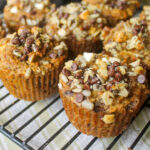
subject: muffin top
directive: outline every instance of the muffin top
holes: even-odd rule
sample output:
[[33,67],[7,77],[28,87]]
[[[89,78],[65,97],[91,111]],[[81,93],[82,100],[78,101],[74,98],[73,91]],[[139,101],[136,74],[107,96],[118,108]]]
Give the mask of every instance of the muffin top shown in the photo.
[[12,1],[8,0],[7,1],[7,3],[8,5],[19,4],[20,6],[21,7],[26,11],[28,7],[28,11],[27,12],[32,10],[30,9],[41,10],[45,8],[43,7],[48,7],[50,5],[50,1],[48,0],[43,0],[45,1],[41,0],[10,0]]
[[57,37],[59,39],[63,39],[75,37],[78,40],[84,39],[86,40],[90,40],[94,38],[98,38],[99,39],[101,34],[102,28],[107,24],[106,19],[104,19],[101,15],[99,8],[95,7],[97,6],[85,4],[86,3],[82,2],[80,3],[71,3],[65,6],[62,6],[55,11],[50,18],[48,15],[47,20],[47,24],[46,28],[48,32],[53,33],[53,36]]
[[[128,21],[119,23],[116,27],[113,28],[105,39],[104,44],[104,50],[116,57],[120,57],[120,56],[124,58],[130,56],[131,56],[138,59],[139,57],[146,65],[147,63],[150,67],[150,37],[150,30],[149,25],[147,22],[147,20],[139,18],[133,18],[129,20]],[[123,55],[126,53],[128,53],[128,55]]]
[[86,2],[93,4],[100,4],[107,5],[107,7],[114,9],[114,8],[118,9],[123,10],[127,8],[129,8],[130,5],[134,4],[139,5],[139,2],[136,0],[83,0]]
[[[52,13],[55,9],[55,5],[53,4],[51,5],[49,0],[43,0],[45,1],[39,0],[23,0],[16,2],[6,5],[5,9],[4,10],[4,16],[6,20],[9,19],[11,20],[11,18],[13,23],[16,20],[20,21],[17,23],[19,24],[31,26],[39,25],[40,23],[41,27],[45,22],[45,13]],[[15,18],[13,17],[15,14]],[[44,22],[41,22],[42,21]]]
[[131,5],[135,5],[139,6],[139,2],[136,0],[103,0],[103,2],[99,3],[105,5],[109,8],[112,9],[117,9],[124,10],[128,8],[130,8]]
[[18,30],[18,33],[11,34],[9,35],[5,38],[0,41],[0,69],[10,71],[13,73],[24,74],[28,77],[28,75],[26,75],[26,72],[33,72],[36,74],[40,74],[44,75],[47,72],[51,71],[55,68],[57,68],[64,63],[65,58],[66,60],[67,54],[67,48],[64,42],[60,42],[53,39],[47,34],[44,32],[42,28],[36,27],[29,29],[23,27]]
[[139,96],[143,90],[147,91],[146,78],[145,70],[141,64],[140,59],[125,66],[121,61],[121,60],[115,57],[111,57],[107,55],[90,53],[84,53],[83,55],[79,55],[74,61],[70,61],[66,62],[65,66],[60,76],[59,88],[63,93],[64,95],[68,97],[75,103],[79,106],[83,107],[90,110],[94,110],[96,112],[104,111],[108,113],[112,113],[119,109],[128,110],[126,109],[133,110],[134,106],[130,105],[136,101],[139,97]]

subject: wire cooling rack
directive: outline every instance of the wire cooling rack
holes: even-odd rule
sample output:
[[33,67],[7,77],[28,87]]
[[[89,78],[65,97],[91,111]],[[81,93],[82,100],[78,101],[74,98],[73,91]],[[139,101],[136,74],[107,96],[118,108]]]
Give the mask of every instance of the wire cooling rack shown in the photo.
[[[85,135],[80,132],[73,127],[67,118],[62,105],[60,98],[57,94],[51,98],[44,101],[36,102],[25,102],[15,98],[11,95],[10,95],[6,89],[0,81],[0,132],[6,136],[22,148],[26,150],[36,150],[51,149],[49,145],[56,144],[54,149],[59,149],[63,150],[70,149],[83,149],[85,150],[90,149],[99,150],[103,149],[110,150],[116,146],[119,141],[124,141],[124,147],[134,149],[137,144],[143,139],[143,137],[148,130],[150,126],[150,120],[147,120],[144,127],[141,127],[140,131],[134,133],[133,125],[136,121],[144,111],[148,112],[150,115],[150,109],[149,98],[145,103],[141,109],[141,110],[130,126],[129,129],[122,134],[114,138],[107,138],[99,139],[95,137]],[[48,113],[50,115],[45,115],[46,117],[45,122],[40,121],[40,125],[34,128],[36,121],[40,118],[42,118],[41,115],[48,112],[52,110],[53,108],[53,113]],[[45,130],[50,131],[44,140],[38,138],[38,135],[43,132]],[[26,115],[29,114],[29,111],[34,110],[37,106],[39,110],[30,116]],[[59,124],[56,128],[56,131],[53,132],[54,128],[54,123]],[[24,133],[27,132],[27,137],[25,137],[20,133]],[[132,136],[132,141],[128,141],[128,138]],[[62,139],[62,135],[66,135],[65,139],[66,140]],[[17,129],[14,124],[20,124]],[[62,143],[57,143],[58,139],[61,139],[61,142]],[[69,134],[67,135],[67,131]],[[146,150],[147,148],[143,149]],[[25,132],[22,131],[25,130]]]

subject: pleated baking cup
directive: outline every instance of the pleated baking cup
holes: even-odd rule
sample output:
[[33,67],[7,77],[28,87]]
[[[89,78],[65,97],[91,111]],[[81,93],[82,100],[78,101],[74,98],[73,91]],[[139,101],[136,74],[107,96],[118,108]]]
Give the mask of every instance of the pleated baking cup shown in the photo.
[[116,136],[120,134],[125,130],[126,130],[134,116],[135,116],[140,109],[146,99],[146,96],[143,95],[144,93],[137,99],[135,96],[136,102],[136,106],[132,111],[128,111],[122,110],[115,112],[115,122],[110,124],[107,124],[103,122],[101,118],[107,113],[105,112],[97,112],[85,109],[86,108],[80,107],[69,99],[68,97],[64,96],[62,91],[59,89],[60,96],[62,100],[64,107],[66,113],[71,123],[81,132],[88,135],[92,135],[100,138]]
[[80,40],[75,39],[77,38],[70,39],[72,38],[68,38],[66,41],[67,47],[68,45],[69,53],[69,58],[74,58],[78,56],[79,54],[83,54],[85,52],[92,52],[96,53],[97,52],[101,52],[102,48],[102,41],[99,39],[95,38],[91,40],[86,40],[84,39]]
[[58,82],[59,74],[62,68],[61,65],[60,67],[49,72],[44,75],[31,75],[27,80],[23,75],[19,75],[11,74],[11,72],[8,72],[0,71],[0,76],[2,81],[4,85],[12,95],[13,95],[17,98],[29,101],[35,101],[42,100],[49,96],[53,95],[57,90],[57,86]]

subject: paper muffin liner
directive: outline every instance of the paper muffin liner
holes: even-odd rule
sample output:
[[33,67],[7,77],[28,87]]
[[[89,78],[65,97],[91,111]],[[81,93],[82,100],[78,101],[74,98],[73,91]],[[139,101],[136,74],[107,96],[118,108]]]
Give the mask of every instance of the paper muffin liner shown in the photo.
[[140,109],[146,99],[146,96],[141,95],[139,100],[137,101],[137,105],[135,109],[132,111],[128,111],[116,112],[115,115],[115,123],[109,124],[104,123],[101,119],[105,114],[102,112],[95,112],[84,108],[79,106],[70,100],[70,99],[63,95],[62,91],[59,88],[60,95],[63,102],[64,108],[67,115],[71,123],[81,132],[88,135],[92,135],[100,138],[105,137],[109,137],[116,136],[122,133],[129,125],[133,118],[137,113]]
[[70,58],[74,58],[78,56],[79,54],[83,54],[85,52],[92,52],[96,53],[97,52],[101,52],[102,48],[102,41],[100,39],[84,40],[85,39],[80,40],[80,41],[75,38],[71,39],[68,39],[66,42],[67,45],[69,50],[69,56]]
[[0,76],[2,81],[4,85],[12,95],[13,95],[17,98],[22,99],[29,101],[35,101],[42,100],[47,97],[53,95],[57,90],[57,86],[58,82],[59,74],[63,66],[60,66],[60,67],[44,75],[32,75],[27,79],[22,75],[17,75],[2,71],[0,71]]

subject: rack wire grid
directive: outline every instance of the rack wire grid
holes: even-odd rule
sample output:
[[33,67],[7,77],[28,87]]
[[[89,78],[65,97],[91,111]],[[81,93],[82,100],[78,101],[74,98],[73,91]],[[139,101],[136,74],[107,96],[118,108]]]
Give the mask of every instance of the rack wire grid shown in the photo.
[[[150,108],[149,97],[146,101],[136,118],[133,119],[132,123],[127,131],[120,135],[114,138],[107,138],[99,139],[95,137],[89,136],[83,134],[73,127],[67,118],[62,105],[60,98],[57,94],[50,99],[46,99],[45,101],[35,102],[29,102],[21,101],[17,99],[10,95],[6,88],[3,85],[0,81],[0,132],[6,136],[11,140],[17,144],[22,148],[26,150],[33,150],[38,149],[36,150],[50,149],[50,145],[56,144],[54,149],[59,149],[63,150],[68,149],[85,149],[83,150],[92,149],[97,150],[103,143],[103,149],[109,150],[115,147],[118,142],[124,141],[124,146],[132,149],[142,140],[143,136],[146,132],[150,126],[150,120],[146,121],[144,127],[141,127],[141,131],[137,134],[134,130],[134,122],[136,125],[136,120],[139,119],[144,111],[148,112],[150,115]],[[47,116],[42,123],[37,126],[35,125],[38,121],[42,114],[47,113],[48,110],[49,112]],[[38,136],[41,132],[45,133],[49,130],[50,131],[46,139],[43,140],[38,138]],[[133,141],[128,141],[128,136],[133,137]],[[39,108],[38,112],[34,113],[35,107]],[[62,138],[63,136],[68,136],[67,141]],[[15,128],[15,124],[19,124],[19,128]],[[61,138],[61,144],[56,142]],[[54,122],[57,124],[57,127],[53,126]],[[60,147],[62,148],[57,148],[57,143]],[[4,119],[7,115],[8,120]],[[26,133],[27,137],[22,134]],[[63,118],[63,121],[60,119]],[[69,132],[69,134],[66,133]]]
[[[138,114],[133,120],[131,124],[127,130],[119,136],[112,138],[104,138],[100,139],[96,137],[90,136],[85,135],[80,132],[74,127],[72,125],[69,121],[65,113],[62,103],[58,94],[53,95],[52,97],[44,100],[45,101],[33,102],[29,102],[21,101],[12,96],[3,85],[0,80],[0,132],[6,136],[15,143],[25,150],[45,150],[56,149],[67,150],[65,149],[72,150],[77,150],[81,149],[86,150],[90,149],[94,150],[98,150],[105,149],[103,150],[119,149],[119,144],[126,148],[133,149],[141,149],[141,144],[142,140],[146,140],[146,134],[150,135],[149,134],[150,120],[150,96],[145,102],[145,103]],[[138,127],[136,122],[140,120],[143,124],[139,124]],[[149,150],[150,147],[143,147],[144,150]]]

